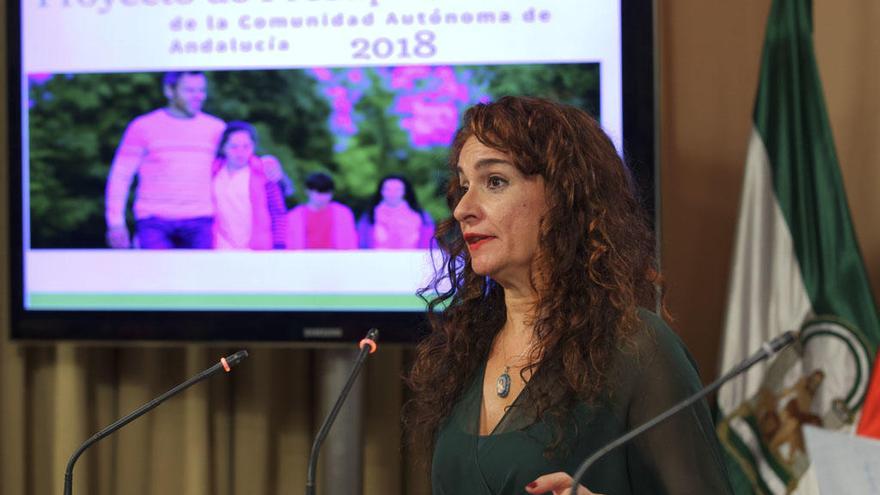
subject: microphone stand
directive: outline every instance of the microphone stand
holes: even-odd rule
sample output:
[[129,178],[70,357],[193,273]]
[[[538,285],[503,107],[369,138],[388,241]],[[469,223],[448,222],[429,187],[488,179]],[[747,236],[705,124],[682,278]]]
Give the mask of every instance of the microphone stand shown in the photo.
[[371,328],[365,338],[361,340],[359,344],[360,350],[349,376],[337,400],[321,426],[314,440],[309,459],[305,495],[315,495],[315,481],[318,457],[320,449],[351,388],[368,354],[375,352],[376,348],[376,340],[378,340],[379,332],[376,328]]
[[688,407],[712,392],[731,379],[744,372],[752,366],[776,353],[789,345],[796,340],[797,334],[793,331],[788,331],[768,342],[764,342],[761,349],[715,381],[698,392],[675,405],[659,415],[604,446],[584,461],[574,475],[571,490],[571,494],[577,494],[580,483],[589,468],[602,457],[614,449],[623,445],[637,436],[654,427]]
[[129,414],[103,429],[84,442],[70,457],[64,474],[64,495],[72,495],[73,468],[77,460],[90,446],[113,433],[156,407],[166,400],[170,398],[196,383],[206,379],[222,370],[230,372],[231,368],[248,356],[247,350],[240,350],[234,354],[222,359],[218,363],[192,377],[145,404]]

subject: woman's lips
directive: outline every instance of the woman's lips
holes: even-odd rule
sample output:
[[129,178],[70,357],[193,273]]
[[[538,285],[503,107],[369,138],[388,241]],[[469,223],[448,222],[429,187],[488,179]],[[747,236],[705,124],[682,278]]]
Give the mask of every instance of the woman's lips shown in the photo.
[[492,240],[496,238],[493,236],[477,234],[467,234],[463,237],[468,246],[469,250],[473,251],[479,248],[487,242]]

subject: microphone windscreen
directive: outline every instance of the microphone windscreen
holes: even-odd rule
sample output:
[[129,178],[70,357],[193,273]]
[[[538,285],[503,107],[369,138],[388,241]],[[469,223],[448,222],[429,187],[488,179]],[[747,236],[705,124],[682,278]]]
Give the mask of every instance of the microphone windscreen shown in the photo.
[[248,357],[248,352],[245,350],[239,350],[239,351],[227,357],[226,361],[230,367],[235,366],[247,357]]
[[771,341],[769,345],[773,353],[777,352],[789,345],[793,343],[799,336],[797,332],[792,330],[789,330],[778,336]]

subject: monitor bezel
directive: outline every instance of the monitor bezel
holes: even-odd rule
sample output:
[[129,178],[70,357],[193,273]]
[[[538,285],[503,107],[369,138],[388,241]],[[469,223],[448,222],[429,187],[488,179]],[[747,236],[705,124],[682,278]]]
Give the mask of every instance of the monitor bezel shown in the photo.
[[[372,327],[380,329],[382,342],[413,343],[427,333],[427,318],[423,312],[334,311],[92,311],[27,310],[24,306],[22,185],[21,72],[21,8],[19,2],[7,2],[7,102],[8,154],[9,246],[11,338],[20,341],[44,341],[61,340],[121,343],[149,341],[252,342],[291,342],[313,344],[357,341]],[[652,0],[621,0],[623,128],[623,156],[631,168],[644,206],[652,219],[657,208],[655,113],[656,87],[654,41],[654,8]]]

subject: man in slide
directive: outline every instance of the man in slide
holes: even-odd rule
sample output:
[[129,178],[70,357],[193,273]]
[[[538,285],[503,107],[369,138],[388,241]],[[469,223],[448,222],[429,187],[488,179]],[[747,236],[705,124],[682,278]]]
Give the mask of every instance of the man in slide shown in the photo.
[[[127,127],[114,157],[107,182],[105,196],[106,203],[107,243],[112,248],[168,249],[172,248],[211,249],[213,245],[212,229],[214,212],[212,196],[212,164],[225,124],[221,119],[201,112],[201,108],[207,96],[207,80],[203,72],[169,72],[164,75],[163,86],[168,105],[137,117]],[[131,237],[125,222],[125,214],[129,191],[136,175],[138,179],[133,207],[136,224],[136,243]]]

